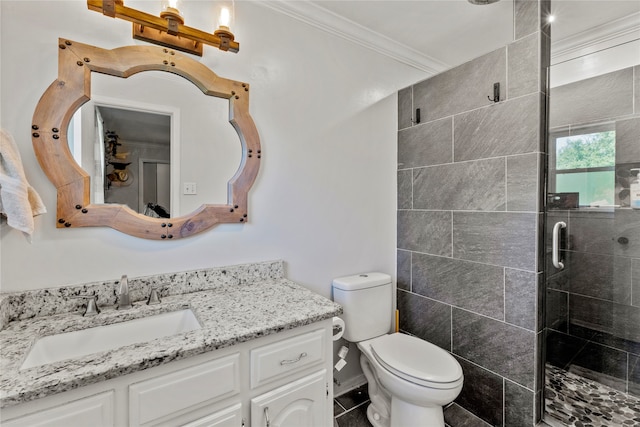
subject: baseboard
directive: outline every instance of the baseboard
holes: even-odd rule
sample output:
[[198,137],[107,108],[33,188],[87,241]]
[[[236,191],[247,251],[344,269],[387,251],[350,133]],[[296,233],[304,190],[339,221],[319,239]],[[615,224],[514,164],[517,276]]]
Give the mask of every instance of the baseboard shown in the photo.
[[356,376],[341,382],[340,385],[334,383],[334,388],[333,386],[334,393],[334,397],[337,397],[352,390],[361,386],[367,383],[366,377],[362,374]]

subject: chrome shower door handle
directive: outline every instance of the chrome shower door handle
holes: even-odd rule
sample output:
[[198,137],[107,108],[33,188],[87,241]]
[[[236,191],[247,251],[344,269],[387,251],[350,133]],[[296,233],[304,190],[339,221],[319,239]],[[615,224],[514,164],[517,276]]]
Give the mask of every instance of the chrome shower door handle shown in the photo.
[[560,259],[560,235],[561,229],[566,228],[566,223],[561,221],[555,224],[553,228],[552,235],[552,262],[555,268],[560,269],[560,270],[564,269],[564,263]]

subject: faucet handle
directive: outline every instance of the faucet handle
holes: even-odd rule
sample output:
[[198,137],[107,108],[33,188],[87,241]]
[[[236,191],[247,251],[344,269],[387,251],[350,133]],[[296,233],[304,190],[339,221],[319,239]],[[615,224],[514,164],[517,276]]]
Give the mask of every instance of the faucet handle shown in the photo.
[[88,317],[95,316],[100,313],[97,303],[97,295],[79,295],[77,296],[71,296],[71,298],[78,299],[83,299],[87,300],[86,310],[83,314],[84,317]]
[[160,294],[156,287],[152,287],[147,301],[147,305],[154,305],[159,304],[161,303]]
[[121,310],[128,309],[132,308],[129,292],[128,281],[127,275],[124,275],[121,277],[119,290],[117,296],[117,309]]

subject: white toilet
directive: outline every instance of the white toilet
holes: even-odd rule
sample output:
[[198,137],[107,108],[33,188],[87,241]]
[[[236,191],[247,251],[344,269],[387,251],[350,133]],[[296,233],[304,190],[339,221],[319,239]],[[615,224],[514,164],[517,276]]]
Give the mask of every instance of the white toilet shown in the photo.
[[368,381],[368,387],[371,403],[367,410],[368,419],[374,427],[444,427],[443,406],[453,401],[461,391],[463,383],[463,374],[461,366],[451,354],[435,345],[410,335],[395,333],[390,334],[393,310],[392,305],[393,288],[390,276],[382,273],[368,273],[334,279],[332,284],[334,301],[342,305],[345,313],[341,316],[345,323],[343,338],[357,344],[362,353],[360,360],[363,371]]

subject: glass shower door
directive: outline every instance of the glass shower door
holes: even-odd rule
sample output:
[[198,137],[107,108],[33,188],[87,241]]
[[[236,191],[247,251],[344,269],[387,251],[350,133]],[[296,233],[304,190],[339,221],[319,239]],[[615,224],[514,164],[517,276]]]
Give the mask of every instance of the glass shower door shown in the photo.
[[[640,168],[640,40],[636,37],[606,48],[567,60],[557,53],[555,63],[552,44],[552,66],[550,70],[550,92],[546,214],[547,250],[545,309],[546,313],[545,421],[552,425],[570,425],[616,426],[640,425],[640,210],[632,208],[631,186]],[[632,16],[640,25],[640,13]]]

